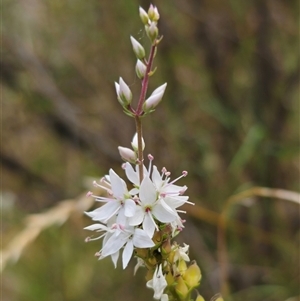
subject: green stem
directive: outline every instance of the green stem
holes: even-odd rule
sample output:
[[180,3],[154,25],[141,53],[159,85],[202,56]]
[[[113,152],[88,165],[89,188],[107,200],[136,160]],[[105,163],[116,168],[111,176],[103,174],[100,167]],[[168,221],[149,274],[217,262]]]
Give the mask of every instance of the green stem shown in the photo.
[[142,136],[142,125],[140,116],[136,115],[135,118],[136,130],[137,134],[138,146],[138,157],[139,175],[140,183],[142,182],[143,178],[143,153]]

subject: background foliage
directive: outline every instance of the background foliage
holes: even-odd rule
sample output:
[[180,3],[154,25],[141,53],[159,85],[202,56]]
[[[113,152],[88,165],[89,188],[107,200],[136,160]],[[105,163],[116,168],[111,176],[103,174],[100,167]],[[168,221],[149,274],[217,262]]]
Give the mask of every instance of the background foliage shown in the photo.
[[[220,265],[217,255],[217,222],[208,213],[221,213],[227,197],[255,185],[299,191],[299,62],[298,45],[299,5],[297,1],[267,0],[234,1],[198,0],[153,1],[161,13],[160,32],[164,36],[155,63],[158,69],[150,84],[150,90],[167,81],[168,85],[163,101],[156,112],[144,120],[145,151],[154,155],[156,166],[166,166],[174,176],[185,170],[190,171],[187,180],[189,198],[205,213],[187,215],[187,227],[179,238],[191,245],[191,257],[197,260],[203,272],[201,292],[207,299],[221,290]],[[121,162],[117,150],[117,145],[128,146],[134,133],[134,122],[124,115],[117,101],[113,82],[122,76],[137,95],[140,87],[134,72],[135,61],[129,38],[130,34],[142,42],[146,41],[138,15],[138,6],[149,7],[149,1],[116,1],[3,0],[1,80],[2,100],[2,209],[3,249],[24,226],[23,218],[28,214],[43,212],[65,199],[73,198],[88,190],[92,178],[101,178],[111,166],[122,175]],[[61,226],[55,225],[42,232],[25,250],[17,263],[8,265],[2,275],[3,300],[56,300],[78,301],[83,300],[152,300],[152,292],[145,288],[143,270],[133,277],[133,263],[127,270],[113,269],[109,259],[99,262],[92,256],[101,246],[97,243],[83,244],[86,233],[81,229],[91,222],[77,211]],[[230,209],[230,219],[253,226],[252,230],[233,223],[227,232],[227,241],[229,268],[228,282],[231,300],[297,300],[299,293],[299,206],[280,200],[252,197]]]

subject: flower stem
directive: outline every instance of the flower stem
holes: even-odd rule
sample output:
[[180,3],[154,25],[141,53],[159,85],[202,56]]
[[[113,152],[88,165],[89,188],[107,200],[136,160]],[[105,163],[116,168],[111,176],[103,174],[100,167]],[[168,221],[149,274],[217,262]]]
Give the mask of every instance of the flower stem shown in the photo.
[[143,154],[142,137],[142,128],[141,117],[137,115],[135,117],[136,130],[137,134],[138,146],[138,157],[139,175],[140,183],[142,182],[143,178]]
[[147,62],[147,66],[146,70],[145,75],[142,81],[142,86],[140,96],[137,107],[136,111],[136,115],[140,117],[143,113],[143,111],[142,107],[146,97],[146,93],[148,88],[149,78],[149,74],[151,71],[152,66],[156,50],[157,45],[155,42],[154,45],[151,46],[151,48],[148,61]]
[[157,44],[155,43],[151,47],[149,58],[146,65],[147,65],[146,72],[144,77],[142,81],[142,86],[140,95],[139,99],[135,113],[135,120],[136,128],[138,143],[138,155],[139,173],[140,183],[142,182],[143,178],[143,156],[142,135],[142,128],[141,117],[143,113],[143,109],[142,107],[145,100],[149,82],[149,75],[151,71],[152,66],[156,50]]

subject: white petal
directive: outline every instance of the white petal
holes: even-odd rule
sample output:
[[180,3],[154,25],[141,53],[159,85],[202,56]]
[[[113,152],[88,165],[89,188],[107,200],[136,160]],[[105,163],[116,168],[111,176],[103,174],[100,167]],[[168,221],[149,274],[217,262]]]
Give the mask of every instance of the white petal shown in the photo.
[[127,101],[131,101],[132,97],[132,93],[129,87],[124,81],[121,76],[119,79],[119,90],[120,96],[123,94]]
[[117,263],[119,256],[119,251],[117,251],[117,252],[111,255],[112,260],[115,268],[117,267]]
[[131,182],[136,185],[139,186],[139,179],[138,175],[130,163],[126,162],[125,165],[126,165],[125,168],[125,172],[127,177],[130,181]]
[[101,230],[99,229],[103,230],[107,230],[107,227],[104,225],[97,223],[98,224],[93,224],[84,228],[86,230],[94,231],[95,230]]
[[163,223],[169,223],[175,220],[178,215],[177,212],[175,212],[171,210],[167,210],[163,205],[159,204],[157,204],[152,210],[152,214],[154,215],[156,219]]
[[162,295],[165,288],[166,288],[167,284],[166,280],[162,272],[162,265],[160,265],[156,273],[154,274],[153,279],[153,288],[155,292],[154,297],[156,299],[160,299]]
[[121,205],[119,202],[115,201],[111,201],[107,203],[99,208],[88,214],[94,220],[98,220],[104,222],[105,222],[118,212],[119,208],[120,210]]
[[115,83],[115,87],[118,98],[119,96],[119,95],[120,91],[119,93],[120,89],[119,85],[116,81]]
[[161,297],[161,301],[169,301],[169,298],[167,294],[163,294]]
[[139,193],[139,189],[138,188],[134,188],[130,190],[129,193],[131,195],[137,195]]
[[133,250],[133,244],[132,240],[129,240],[124,249],[123,252],[122,256],[123,268],[124,269],[126,268],[132,256]]
[[[125,215],[125,209],[123,205],[122,208],[120,210],[116,219],[116,223],[120,225],[125,225],[126,221],[127,221],[127,217]],[[120,232],[122,230],[116,230],[116,232]]]
[[189,197],[187,196],[175,196],[173,197],[168,197],[164,198],[164,200],[169,206],[173,208],[177,208],[183,205],[187,201]]
[[162,85],[157,88],[153,91],[151,95],[159,94],[164,93],[165,89],[166,89],[167,83],[166,83]]
[[125,210],[125,213],[124,213],[126,217],[130,217],[134,216],[136,209],[136,203],[131,199],[127,199],[125,202],[124,206]]
[[184,188],[184,186],[180,186],[172,184],[168,184],[170,185],[166,185],[163,190],[163,191],[167,193],[169,192],[176,193],[180,193]]
[[140,248],[150,248],[154,246],[155,245],[151,238],[150,238],[144,230],[140,229],[136,229],[133,238],[133,243],[135,247]]
[[119,198],[123,198],[124,195],[127,191],[126,184],[111,168],[109,172],[110,180],[111,184],[113,193],[115,197]]
[[157,197],[157,193],[154,185],[148,176],[145,176],[143,180],[140,187],[140,194],[139,194],[141,202],[145,205],[150,205],[154,203],[156,201]]
[[143,228],[149,237],[152,238],[156,227],[157,227],[151,215],[151,213],[146,213],[143,223]]
[[134,226],[140,225],[142,222],[144,218],[145,213],[142,207],[140,206],[136,206],[136,208],[134,216],[129,218],[129,225]]
[[123,247],[127,240],[127,238],[122,235],[123,236],[119,235],[120,236],[112,235],[107,241],[103,247],[101,255],[104,257],[111,255],[118,251]]
[[152,176],[152,180],[158,190],[160,188],[163,182],[160,174],[158,171],[157,167],[154,164],[153,169]]

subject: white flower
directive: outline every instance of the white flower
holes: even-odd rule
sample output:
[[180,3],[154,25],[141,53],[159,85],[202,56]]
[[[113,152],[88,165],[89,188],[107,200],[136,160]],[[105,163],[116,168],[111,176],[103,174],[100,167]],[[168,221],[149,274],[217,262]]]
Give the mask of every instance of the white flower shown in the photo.
[[[158,300],[162,298],[164,289],[167,287],[167,282],[162,272],[162,266],[160,263],[160,265],[156,267],[153,277],[153,279],[149,280],[146,285],[147,285],[148,288],[152,288],[154,291],[154,299]],[[164,296],[162,300],[169,300]]]
[[[105,202],[106,204],[90,212],[84,212],[89,216],[95,221],[99,221],[105,223],[114,216],[117,216],[117,223],[124,223],[125,218],[134,216],[136,208],[136,204],[134,200],[132,200],[130,195],[127,189],[126,183],[111,169],[110,169],[108,178],[110,182],[111,190],[101,185],[96,185],[107,190],[111,196],[110,198],[94,196],[96,200],[101,202]],[[106,184],[110,184],[103,180]]]
[[187,254],[189,249],[189,245],[188,245],[184,243],[184,247],[181,247],[177,245],[174,246],[175,251],[174,260],[175,261],[183,259],[184,261],[189,262],[190,260],[188,255]]
[[114,255],[118,253],[123,246],[124,248],[122,256],[123,268],[124,270],[127,266],[130,259],[131,259],[134,247],[141,248],[150,248],[155,245],[149,237],[144,230],[130,226],[124,226],[121,231],[115,232],[103,243],[103,247],[100,252],[101,256],[101,259],[106,257],[110,255]]
[[162,199],[157,199],[157,192],[152,182],[148,176],[145,176],[141,184],[139,191],[139,205],[141,206],[136,206],[136,210],[134,216],[128,218],[130,225],[135,226],[142,224],[143,229],[145,230],[148,235],[152,238],[154,233],[155,229],[158,230],[158,227],[154,219],[154,217],[159,221],[163,223],[169,223],[175,220],[177,216],[177,212],[168,207]]

